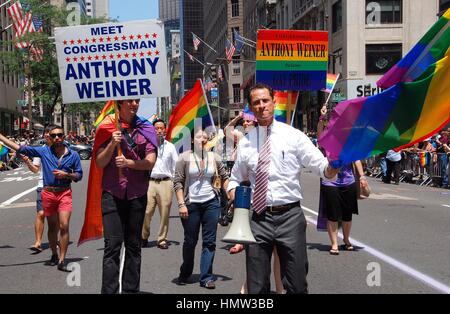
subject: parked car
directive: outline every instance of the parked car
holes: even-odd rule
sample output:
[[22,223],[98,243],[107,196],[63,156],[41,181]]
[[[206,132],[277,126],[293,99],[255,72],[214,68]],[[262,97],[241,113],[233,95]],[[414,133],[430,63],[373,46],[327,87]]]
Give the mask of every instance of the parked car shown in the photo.
[[[71,143],[67,141],[63,142],[71,149],[75,151],[79,154],[81,160],[87,160],[91,158],[92,152],[92,146],[88,144],[81,144]],[[40,146],[45,144],[45,140],[44,139],[40,139],[36,141],[31,144],[35,146]]]

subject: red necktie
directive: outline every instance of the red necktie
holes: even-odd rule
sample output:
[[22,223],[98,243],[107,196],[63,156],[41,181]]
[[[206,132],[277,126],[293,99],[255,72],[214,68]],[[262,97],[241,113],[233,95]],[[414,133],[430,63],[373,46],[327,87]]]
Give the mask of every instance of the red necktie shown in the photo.
[[268,187],[268,183],[270,163],[271,154],[270,135],[268,134],[260,152],[256,172],[255,190],[253,197],[253,203],[252,207],[257,214],[263,213],[266,208],[266,202]]

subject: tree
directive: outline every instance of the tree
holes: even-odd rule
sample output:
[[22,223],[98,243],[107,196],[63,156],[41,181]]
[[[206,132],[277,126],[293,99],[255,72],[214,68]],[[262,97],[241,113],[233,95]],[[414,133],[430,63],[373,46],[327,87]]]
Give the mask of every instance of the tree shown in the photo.
[[[43,22],[43,32],[29,33],[19,39],[22,41],[26,41],[43,50],[44,52],[42,61],[33,60],[29,49],[20,50],[16,48],[12,49],[16,40],[15,38],[13,42],[8,41],[0,42],[0,59],[5,66],[7,72],[17,74],[23,78],[28,69],[31,76],[33,100],[35,104],[43,104],[45,122],[50,121],[50,118],[54,111],[57,104],[61,104],[61,111],[63,115],[66,110],[66,106],[62,102],[62,95],[56,56],[56,47],[53,39],[50,35],[55,27],[61,27],[68,26],[68,22],[74,13],[65,9],[50,4],[48,0],[29,0],[33,16],[39,17]],[[69,107],[76,112],[82,112],[99,111],[103,104],[96,103],[87,103]],[[80,16],[80,25],[103,23],[109,21],[106,19],[95,19],[84,16]],[[12,27],[7,31],[13,32]]]

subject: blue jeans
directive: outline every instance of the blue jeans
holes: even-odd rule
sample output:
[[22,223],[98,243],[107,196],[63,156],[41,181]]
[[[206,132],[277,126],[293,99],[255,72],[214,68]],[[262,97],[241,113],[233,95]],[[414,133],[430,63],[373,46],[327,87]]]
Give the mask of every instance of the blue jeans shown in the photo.
[[215,198],[204,203],[192,203],[187,206],[188,210],[188,219],[181,219],[184,230],[183,255],[183,263],[180,268],[180,277],[187,278],[192,275],[194,264],[195,249],[198,239],[200,228],[202,225],[202,250],[200,262],[200,285],[203,285],[210,280],[214,280],[212,272],[212,267],[215,254],[217,227],[220,210],[220,204],[218,199]]
[[449,179],[447,171],[448,159],[446,154],[441,154],[440,157],[440,168],[442,180],[442,186],[444,187],[448,186],[449,182]]

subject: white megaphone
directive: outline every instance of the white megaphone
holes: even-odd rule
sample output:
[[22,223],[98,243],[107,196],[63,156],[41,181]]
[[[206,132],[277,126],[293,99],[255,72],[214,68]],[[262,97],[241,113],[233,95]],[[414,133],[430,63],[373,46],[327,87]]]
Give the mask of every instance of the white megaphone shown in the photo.
[[251,194],[251,188],[244,186],[238,186],[236,189],[234,204],[233,220],[229,229],[222,241],[228,243],[235,243],[246,244],[257,243],[251,231],[250,224],[249,210],[250,206]]

